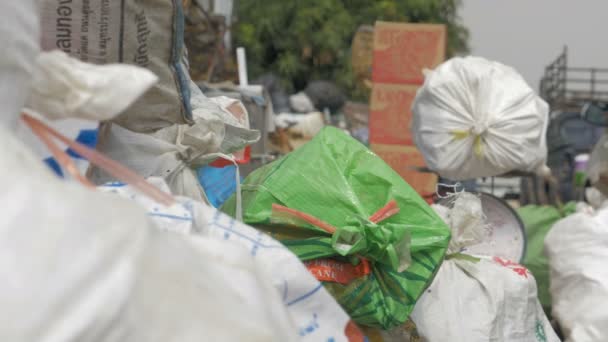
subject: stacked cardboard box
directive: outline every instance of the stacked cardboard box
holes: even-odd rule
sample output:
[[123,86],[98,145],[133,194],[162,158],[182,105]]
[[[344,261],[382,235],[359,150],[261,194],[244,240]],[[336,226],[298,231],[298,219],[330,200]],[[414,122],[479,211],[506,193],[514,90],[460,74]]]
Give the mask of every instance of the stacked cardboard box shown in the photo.
[[376,22],[374,36],[373,69],[372,76],[373,84],[369,124],[371,149],[390,165],[420,194],[425,197],[430,197],[435,191],[437,179],[435,175],[428,173],[419,173],[411,168],[424,166],[423,157],[413,144],[410,124],[412,116],[411,105],[418,88],[424,81],[423,69],[433,69],[445,59],[446,31],[445,25]]

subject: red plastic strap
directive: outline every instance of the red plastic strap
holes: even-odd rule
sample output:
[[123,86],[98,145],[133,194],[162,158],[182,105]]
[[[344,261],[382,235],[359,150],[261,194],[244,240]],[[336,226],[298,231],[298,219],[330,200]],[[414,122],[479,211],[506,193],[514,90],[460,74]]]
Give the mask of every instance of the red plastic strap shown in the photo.
[[347,338],[349,342],[363,342],[367,341],[367,339],[361,330],[356,324],[354,321],[350,320],[347,324],[345,328],[345,335]]
[[[342,284],[347,284],[355,279],[366,275],[371,272],[370,262],[362,257],[359,265],[355,266],[348,262],[337,261],[332,259],[319,259],[303,262],[307,268],[319,281],[334,282]],[[301,220],[302,220],[331,234],[336,232],[337,228],[326,222],[306,213],[277,204],[272,204],[272,211]],[[399,213],[400,209],[396,201],[391,200],[368,219],[375,223],[377,223],[387,219]]]
[[377,223],[378,223],[395,215],[399,213],[400,209],[398,206],[397,202],[394,200],[390,200],[389,203],[379,210],[368,219],[372,222]]
[[[331,234],[333,234],[338,229],[332,225],[313,216],[305,213],[298,210],[289,208],[278,204],[272,204],[272,211],[304,221]],[[380,209],[368,219],[372,222],[377,223],[396,215],[400,210],[396,201],[392,200]]]
[[93,189],[96,186],[83,176],[78,170],[71,157],[56,144],[45,128],[38,121],[32,120],[32,118],[28,116],[23,118],[23,121],[29,126],[32,131],[47,147],[56,160],[71,176],[82,184]]
[[[128,168],[96,151],[86,146],[72,140],[61,134],[41,121],[27,114],[22,113],[22,120],[36,133],[40,136],[40,134],[46,137],[43,141],[52,151],[56,146],[49,137],[53,137],[70,147],[74,151],[119,180],[128,184],[145,194],[152,199],[164,205],[171,205],[176,202],[171,195],[164,192],[149,183],[142,177]],[[68,167],[68,171],[72,172]]]
[[293,209],[277,204],[272,204],[272,211],[280,213],[287,216],[302,220],[331,234],[335,233],[337,228],[328,223],[321,220],[313,216],[297,210]]
[[[234,153],[235,161],[238,164],[246,164],[250,162],[251,158],[251,146],[247,146],[242,150]],[[235,165],[232,161],[221,158],[219,158],[208,164],[211,166],[217,168],[222,168],[228,166]]]
[[369,261],[365,259],[361,259],[361,262],[357,266],[350,264],[352,263],[338,261],[331,259],[317,259],[315,260],[305,261],[304,263],[307,268],[319,281],[334,282],[346,285],[353,281],[355,279],[368,275],[371,271],[371,267]]

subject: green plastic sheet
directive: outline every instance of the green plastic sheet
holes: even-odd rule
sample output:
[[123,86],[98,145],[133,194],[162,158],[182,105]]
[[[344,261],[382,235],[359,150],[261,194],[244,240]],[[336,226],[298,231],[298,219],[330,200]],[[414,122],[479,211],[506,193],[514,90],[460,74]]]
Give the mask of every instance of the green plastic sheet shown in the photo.
[[[421,197],[395,172],[384,161],[358,142],[338,129],[326,127],[312,141],[286,156],[255,171],[242,184],[242,198],[243,218],[245,222],[269,233],[281,241],[302,260],[329,258],[356,263],[362,256],[371,262],[371,273],[344,284],[326,281],[325,286],[356,322],[364,325],[388,329],[405,323],[418,298],[430,283],[444,258],[450,237],[450,230]],[[337,234],[332,235],[306,222],[279,219],[273,211],[273,204],[284,206],[313,216],[337,228]],[[368,218],[394,200],[401,211],[378,223],[371,222]],[[225,203],[223,210],[234,217],[236,205],[234,196]]]
[[550,316],[551,308],[551,299],[549,287],[550,274],[548,260],[544,253],[544,241],[546,236],[552,227],[556,222],[564,217],[573,213],[576,211],[576,203],[570,202],[560,210],[556,207],[550,206],[527,205],[516,210],[525,225],[527,243],[525,257],[522,264],[527,267],[534,276],[537,283],[539,301],[546,313]]

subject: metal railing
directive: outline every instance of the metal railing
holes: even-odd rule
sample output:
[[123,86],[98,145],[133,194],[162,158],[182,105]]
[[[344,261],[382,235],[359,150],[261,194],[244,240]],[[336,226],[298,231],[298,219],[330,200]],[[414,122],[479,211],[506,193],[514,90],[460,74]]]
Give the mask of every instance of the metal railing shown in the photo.
[[580,109],[584,103],[591,101],[608,101],[608,68],[590,68],[568,67],[567,48],[567,46],[559,57],[545,68],[545,73],[540,83],[540,94],[548,103],[552,110],[559,109]]

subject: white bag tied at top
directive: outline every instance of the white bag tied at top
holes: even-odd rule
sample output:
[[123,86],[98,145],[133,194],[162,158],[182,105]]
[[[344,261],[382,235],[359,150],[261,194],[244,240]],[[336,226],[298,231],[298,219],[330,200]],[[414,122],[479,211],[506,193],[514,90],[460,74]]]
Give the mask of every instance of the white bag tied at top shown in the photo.
[[[434,342],[453,341],[482,342],[493,341],[500,342],[536,342],[559,341],[543,311],[537,297],[536,283],[531,273],[522,266],[514,262],[497,257],[482,257],[459,254],[451,254],[446,258],[430,286],[417,302],[411,317],[417,328],[417,332],[426,341]],[[478,242],[485,229],[480,199],[468,193],[460,193],[451,210],[441,206],[437,211],[451,228],[453,236],[449,248],[451,252]]]
[[552,298],[552,314],[557,320],[564,334],[565,341],[571,342],[586,341],[593,342],[608,341],[608,311],[604,305],[608,300],[608,269],[605,264],[608,259],[608,209],[604,207],[596,212],[582,211],[567,217],[557,222],[546,236],[544,247],[549,260],[550,272],[550,290]]
[[[175,125],[164,128],[152,134],[136,133],[116,125],[107,126],[100,133],[99,151],[120,162],[145,177],[163,177],[174,194],[189,197],[202,202],[205,198],[203,190],[197,178],[197,169],[222,156],[239,150],[261,138],[259,131],[249,129],[248,113],[244,107],[240,108],[241,117],[237,117],[228,109],[233,104],[242,106],[239,101],[225,98],[208,99],[192,81],[191,84],[193,97],[192,102],[194,125]],[[95,168],[89,176],[97,184],[103,184],[115,179]]]
[[422,153],[428,167],[447,179],[460,180],[498,175],[515,170],[539,172],[546,172],[544,165],[547,152],[545,135],[548,123],[548,105],[538,97],[515,70],[505,65],[478,57],[453,58],[427,73],[424,84],[418,91],[412,107],[413,115],[411,130],[415,143]]

